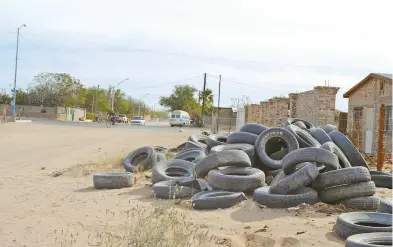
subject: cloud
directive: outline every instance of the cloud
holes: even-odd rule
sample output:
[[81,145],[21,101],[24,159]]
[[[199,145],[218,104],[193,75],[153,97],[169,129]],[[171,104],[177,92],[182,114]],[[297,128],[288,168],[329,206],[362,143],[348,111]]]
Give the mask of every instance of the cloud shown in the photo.
[[[29,1],[17,0],[3,0],[0,4],[0,73],[2,77],[0,88],[7,88],[12,81],[15,51],[15,30],[24,22],[29,26],[22,29],[18,81],[18,85],[26,87],[36,73],[45,71],[67,72],[79,78],[86,84],[107,87],[126,77],[131,79],[120,86],[135,98],[150,93],[146,100],[150,105],[156,103],[159,95],[169,94],[176,83],[190,83],[201,89],[203,82],[203,73],[208,73],[208,85],[217,95],[218,81],[217,75],[222,74],[222,105],[231,105],[231,98],[247,94],[255,102],[297,91],[308,90],[329,80],[331,85],[341,87],[337,97],[337,108],[345,110],[348,104],[342,97],[343,93],[371,72],[389,72],[393,63],[392,48],[392,36],[389,32],[391,1],[338,1],[320,2],[303,0],[297,1],[231,1],[227,0],[205,1],[137,1],[119,0],[110,2],[101,0],[60,0],[56,1],[44,0]],[[195,79],[182,80],[191,77]]]

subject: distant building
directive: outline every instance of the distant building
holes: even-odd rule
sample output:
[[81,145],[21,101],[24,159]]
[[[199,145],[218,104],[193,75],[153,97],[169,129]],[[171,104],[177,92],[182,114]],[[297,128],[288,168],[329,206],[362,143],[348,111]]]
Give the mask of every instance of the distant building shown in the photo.
[[386,107],[384,129],[384,142],[385,152],[392,153],[392,74],[371,73],[344,94],[344,98],[348,98],[348,112],[347,131],[352,138],[355,145],[359,148],[370,154],[376,154],[377,150],[379,115],[379,111],[381,104],[385,104]]

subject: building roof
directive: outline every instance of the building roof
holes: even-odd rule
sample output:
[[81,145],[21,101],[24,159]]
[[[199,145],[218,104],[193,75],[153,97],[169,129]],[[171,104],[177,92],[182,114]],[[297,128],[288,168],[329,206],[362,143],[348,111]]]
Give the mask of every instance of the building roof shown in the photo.
[[383,79],[388,79],[392,80],[392,74],[384,73],[370,73],[370,74],[354,86],[345,93],[344,93],[343,97],[345,98],[349,98],[349,96],[365,83],[370,79],[372,78]]

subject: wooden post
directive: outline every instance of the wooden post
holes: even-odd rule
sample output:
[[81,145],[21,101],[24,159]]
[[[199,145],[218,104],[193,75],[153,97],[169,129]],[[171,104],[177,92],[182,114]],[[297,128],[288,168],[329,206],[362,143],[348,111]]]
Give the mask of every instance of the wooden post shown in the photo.
[[378,139],[377,156],[377,171],[382,171],[382,169],[384,161],[384,136],[385,112],[385,105],[381,103],[379,115],[378,135]]

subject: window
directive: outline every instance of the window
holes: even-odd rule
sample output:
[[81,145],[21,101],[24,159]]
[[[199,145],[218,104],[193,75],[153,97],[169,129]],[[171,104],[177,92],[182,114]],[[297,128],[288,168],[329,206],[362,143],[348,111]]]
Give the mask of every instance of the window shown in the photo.
[[180,115],[176,115],[176,118],[180,118]]
[[175,118],[175,115],[172,115],[171,118]]
[[385,111],[385,131],[387,132],[391,132],[392,130],[392,106],[386,106]]

